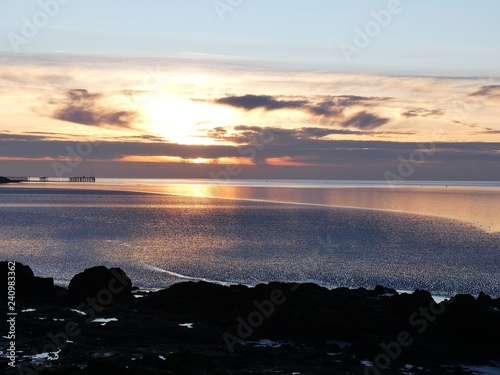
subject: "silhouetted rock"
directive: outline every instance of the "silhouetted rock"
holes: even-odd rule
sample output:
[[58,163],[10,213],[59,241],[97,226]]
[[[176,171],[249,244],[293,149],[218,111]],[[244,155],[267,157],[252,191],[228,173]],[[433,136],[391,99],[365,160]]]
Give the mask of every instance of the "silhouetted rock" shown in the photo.
[[[48,278],[36,277],[30,267],[21,263],[2,261],[0,264],[0,274],[5,286],[8,286],[8,276],[12,276],[8,271],[15,272],[15,288],[16,298],[41,298],[53,296],[55,292],[53,278]],[[7,293],[2,293],[0,299],[4,299],[7,295]]]
[[86,270],[74,276],[70,282],[68,288],[69,292],[69,296],[72,301],[79,302],[83,301],[87,298],[110,299],[127,297],[131,297],[132,283],[124,271],[119,268],[109,268],[102,266],[97,266]]
[[478,295],[477,301],[481,304],[491,304],[493,301],[493,299],[489,296],[484,293],[485,292],[480,292],[479,297]]

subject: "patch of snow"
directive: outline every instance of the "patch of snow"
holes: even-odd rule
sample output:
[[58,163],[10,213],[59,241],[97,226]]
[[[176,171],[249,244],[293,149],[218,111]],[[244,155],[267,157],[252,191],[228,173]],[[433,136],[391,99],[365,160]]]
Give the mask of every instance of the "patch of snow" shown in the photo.
[[36,309],[30,308],[26,309],[20,311],[22,312],[32,312],[36,311]]
[[59,359],[59,354],[62,350],[60,349],[56,352],[47,352],[38,354],[31,356],[27,356],[25,357],[31,358],[32,362],[39,364],[45,361],[55,361]]
[[159,355],[159,359],[163,360],[164,362],[166,359],[167,358],[161,355]]
[[179,324],[179,326],[189,328],[187,329],[192,329],[194,324],[195,323],[182,323],[184,324]]
[[54,321],[65,321],[65,319],[61,319],[53,318]]
[[375,364],[371,361],[367,360],[363,360],[359,362],[366,367],[371,367]]
[[105,326],[107,323],[117,321],[119,320],[115,318],[97,318],[93,320],[92,319],[91,323],[101,323],[101,326]]
[[71,311],[75,312],[81,315],[85,315],[87,314],[83,312],[83,311],[75,309],[71,309]]
[[143,298],[144,296],[145,295],[140,295],[134,294],[133,296],[136,298]]

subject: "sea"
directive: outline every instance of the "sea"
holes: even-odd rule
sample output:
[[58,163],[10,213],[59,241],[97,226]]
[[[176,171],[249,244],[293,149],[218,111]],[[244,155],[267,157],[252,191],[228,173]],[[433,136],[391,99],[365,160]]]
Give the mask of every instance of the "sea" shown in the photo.
[[401,291],[430,290],[434,295],[446,297],[460,293],[477,294],[482,291],[494,297],[500,297],[500,182],[451,182],[405,181],[389,184],[385,181],[232,180],[227,181],[162,179],[97,179],[97,183],[37,182],[0,185],[0,259],[28,264],[39,277],[54,277],[56,284],[66,286],[74,275],[90,267],[100,265],[123,268],[138,289],[157,290],[182,281],[208,281],[226,285],[235,284],[254,285],[271,281],[315,283],[325,287],[373,288],[378,284]]

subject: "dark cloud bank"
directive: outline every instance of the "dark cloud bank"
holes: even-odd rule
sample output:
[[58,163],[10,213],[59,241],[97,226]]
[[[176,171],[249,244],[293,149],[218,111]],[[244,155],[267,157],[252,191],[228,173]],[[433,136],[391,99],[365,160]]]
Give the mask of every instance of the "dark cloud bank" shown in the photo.
[[290,109],[305,112],[315,117],[320,117],[334,121],[339,125],[346,128],[369,129],[374,129],[382,126],[389,122],[389,119],[377,116],[364,110],[345,118],[344,113],[345,109],[355,106],[359,106],[368,107],[372,106],[372,102],[384,100],[389,100],[389,98],[383,98],[352,96],[350,95],[329,97],[319,102],[314,102],[305,99],[297,100],[282,100],[272,96],[262,95],[245,95],[241,96],[229,96],[217,99],[214,103],[230,106],[248,111],[259,109],[267,111],[271,111],[283,109]]
[[[212,135],[219,139],[230,139],[239,143],[241,147],[220,145],[187,145],[159,142],[153,139],[148,143],[136,141],[105,141],[94,147],[75,172],[77,174],[92,174],[102,177],[160,177],[209,178],[209,173],[225,170],[225,166],[221,164],[200,165],[175,163],[135,163],[113,161],[128,155],[143,156],[172,156],[187,159],[197,158],[250,157],[251,153],[243,151],[253,149],[255,153],[254,166],[244,166],[237,178],[377,179],[383,179],[386,171],[397,173],[401,158],[408,160],[414,151],[420,150],[426,154],[425,160],[416,166],[415,171],[408,179],[417,180],[483,180],[498,181],[500,174],[500,143],[440,143],[424,146],[409,142],[330,140],[322,138],[340,131],[351,131],[317,128],[307,128],[290,130],[240,126],[234,133],[222,128],[215,129]],[[68,147],[76,151],[79,143],[56,140],[49,140],[43,135],[15,135],[0,132],[0,157],[26,159],[55,158],[59,159],[66,156]],[[51,161],[3,160],[1,175],[52,175]],[[281,158],[307,164],[307,166],[274,166],[267,163],[270,158]],[[258,145],[259,136],[265,130],[268,143]]]

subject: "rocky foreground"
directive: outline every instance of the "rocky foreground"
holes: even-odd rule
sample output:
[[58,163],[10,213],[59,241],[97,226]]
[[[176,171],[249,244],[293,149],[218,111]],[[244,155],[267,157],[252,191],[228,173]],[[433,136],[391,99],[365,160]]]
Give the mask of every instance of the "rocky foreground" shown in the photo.
[[[374,290],[341,288],[330,290],[311,284],[272,283],[251,288],[243,286],[223,286],[200,282],[181,283],[155,293],[146,293],[133,288],[130,280],[122,270],[95,267],[75,276],[67,289],[55,286],[52,279],[35,277],[29,267],[15,263],[16,292],[14,324],[10,315],[0,321],[2,331],[0,373],[41,374],[419,374],[470,374],[480,370],[498,371],[500,364],[500,300],[481,294],[477,299],[470,295],[458,295],[446,302],[436,304],[428,291],[417,291],[412,294],[398,294],[393,290],[378,286]],[[8,290],[4,289],[1,298],[4,317],[11,307]],[[7,280],[12,263],[0,262],[0,272],[3,280]]]

